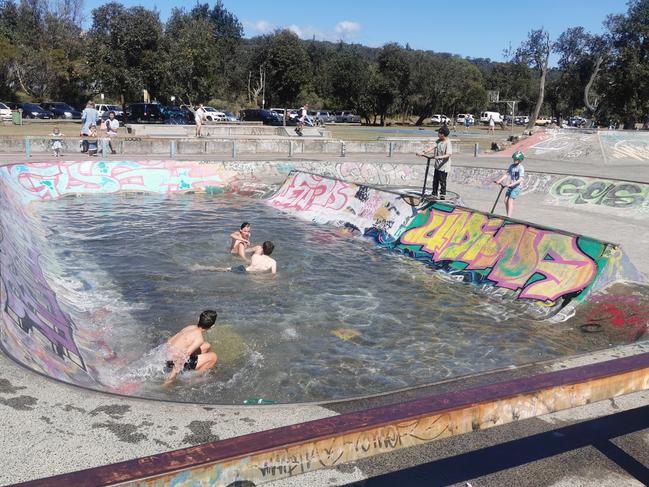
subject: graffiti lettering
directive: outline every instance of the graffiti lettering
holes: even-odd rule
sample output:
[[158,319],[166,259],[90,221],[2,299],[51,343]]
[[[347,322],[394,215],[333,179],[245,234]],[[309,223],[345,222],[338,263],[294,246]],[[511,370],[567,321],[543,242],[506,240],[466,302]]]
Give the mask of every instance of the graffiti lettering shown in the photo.
[[309,211],[313,206],[335,210],[342,210],[345,206],[349,198],[345,191],[351,186],[349,184],[341,181],[325,179],[311,174],[311,178],[293,178],[290,184],[284,186],[278,194],[270,200],[271,204],[286,209],[294,209],[300,211]]
[[617,208],[636,208],[641,207],[649,195],[649,185],[607,180],[594,180],[576,177],[566,177],[556,182],[551,189],[551,193],[555,198],[575,204],[591,204]]
[[398,247],[418,246],[420,250],[427,254],[433,263],[453,262],[467,264],[462,268],[467,271],[477,270],[486,271],[486,278],[497,286],[519,292],[519,297],[544,301],[553,301],[563,296],[577,292],[587,287],[595,277],[597,268],[593,259],[579,248],[576,237],[539,229],[519,224],[504,224],[504,220],[461,209],[442,206],[428,210],[426,220],[416,219],[400,238]]

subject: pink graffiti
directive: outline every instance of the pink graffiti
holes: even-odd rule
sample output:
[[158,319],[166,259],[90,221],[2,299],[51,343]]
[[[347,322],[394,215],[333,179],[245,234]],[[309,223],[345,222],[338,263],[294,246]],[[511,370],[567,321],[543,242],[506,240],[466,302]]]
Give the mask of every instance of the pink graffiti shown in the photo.
[[292,175],[289,184],[285,184],[281,192],[270,199],[270,203],[275,206],[287,209],[289,208],[299,211],[307,211],[315,207],[334,210],[343,210],[347,205],[349,198],[353,196],[349,191],[354,189],[351,184],[336,180],[327,179],[311,174],[299,173]]
[[223,165],[211,164],[202,164],[198,161],[177,162],[173,161],[86,161],[70,163],[48,163],[30,166],[20,165],[9,166],[8,170],[14,175],[21,189],[32,199],[52,199],[69,193],[113,193],[121,191],[136,191],[160,193],[195,190],[202,190],[207,186],[224,187],[241,177],[236,171],[225,169]]

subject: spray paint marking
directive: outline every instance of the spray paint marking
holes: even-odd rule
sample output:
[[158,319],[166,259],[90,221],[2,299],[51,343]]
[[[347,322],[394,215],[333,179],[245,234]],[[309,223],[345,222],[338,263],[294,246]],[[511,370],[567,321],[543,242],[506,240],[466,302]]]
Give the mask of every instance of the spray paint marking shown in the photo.
[[442,206],[429,208],[427,221],[416,219],[401,236],[398,247],[411,246],[420,246],[420,250],[428,254],[432,262],[452,262],[465,264],[464,270],[487,270],[486,276],[495,286],[519,292],[519,298],[554,301],[562,297],[585,289],[596,276],[597,266],[593,259],[579,248],[577,238],[520,224],[507,224],[504,220],[461,209]]

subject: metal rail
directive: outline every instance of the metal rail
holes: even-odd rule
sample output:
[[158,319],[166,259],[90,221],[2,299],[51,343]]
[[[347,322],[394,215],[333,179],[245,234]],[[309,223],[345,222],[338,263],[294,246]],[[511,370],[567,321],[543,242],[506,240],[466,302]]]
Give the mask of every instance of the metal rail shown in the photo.
[[79,487],[119,485],[134,486],[179,486],[202,485],[231,486],[243,480],[257,485],[315,470],[356,461],[360,459],[465,433],[508,423],[648,389],[649,385],[649,352],[638,355],[441,394],[393,405],[389,405],[274,429],[147,457],[18,484],[23,487]]

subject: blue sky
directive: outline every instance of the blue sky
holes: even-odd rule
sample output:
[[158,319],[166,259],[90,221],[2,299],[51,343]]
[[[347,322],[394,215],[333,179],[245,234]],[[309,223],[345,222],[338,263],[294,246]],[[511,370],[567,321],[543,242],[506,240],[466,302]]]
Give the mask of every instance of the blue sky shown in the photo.
[[[547,0],[541,1],[519,0],[447,0],[443,1],[405,0],[305,0],[224,0],[224,6],[238,17],[244,26],[246,37],[267,33],[279,28],[289,28],[305,39],[341,40],[377,47],[389,42],[409,43],[412,48],[452,53],[470,57],[488,57],[494,60],[502,60],[502,51],[510,45],[516,48],[531,29],[544,26],[554,39],[569,27],[583,26],[588,32],[597,33],[603,31],[602,23],[608,14],[627,12],[626,0]],[[162,21],[166,20],[172,8],[176,6],[192,7],[194,3],[169,0],[122,0],[125,6],[141,5],[159,10]],[[86,0],[86,8],[90,24],[90,11],[105,2],[94,0]],[[209,4],[214,6],[215,0],[209,0]]]

